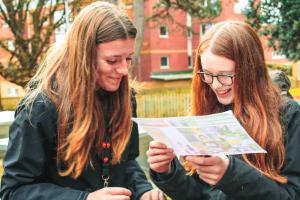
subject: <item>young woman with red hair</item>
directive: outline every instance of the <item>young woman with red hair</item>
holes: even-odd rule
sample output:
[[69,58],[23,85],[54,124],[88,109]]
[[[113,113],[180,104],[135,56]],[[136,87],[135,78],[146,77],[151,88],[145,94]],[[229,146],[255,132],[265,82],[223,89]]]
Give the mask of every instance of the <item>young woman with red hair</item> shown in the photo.
[[106,200],[111,199],[164,200],[163,192],[153,188],[135,159],[139,154],[137,126],[132,124],[131,116],[136,114],[134,101],[129,84],[128,71],[133,53],[136,34],[136,29],[125,13],[113,5],[108,3],[98,1],[91,4],[83,9],[75,18],[64,42],[50,50],[36,75],[31,82],[28,94],[18,107],[15,120],[10,128],[8,149],[3,162],[4,172],[1,182],[1,191],[0,195],[2,200]]
[[151,142],[147,153],[153,182],[174,200],[225,200],[229,199],[236,200],[251,200],[255,199],[274,200],[300,199],[300,108],[298,104],[289,98],[280,95],[279,89],[270,79],[265,62],[262,45],[255,31],[246,23],[234,21],[217,23],[201,40],[197,51],[192,84],[192,115],[203,115],[217,113],[231,109],[238,120],[256,142],[268,152],[264,154],[246,154],[238,156],[186,156],[182,165],[174,155],[173,150],[164,144],[155,141]]

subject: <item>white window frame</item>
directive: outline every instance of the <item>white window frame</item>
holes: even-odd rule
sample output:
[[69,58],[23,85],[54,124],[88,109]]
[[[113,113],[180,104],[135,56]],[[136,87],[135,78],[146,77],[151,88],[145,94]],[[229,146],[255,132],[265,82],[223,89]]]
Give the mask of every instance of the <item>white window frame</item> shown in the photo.
[[[162,38],[168,38],[169,37],[169,33],[168,26],[164,25],[161,25],[159,28],[159,37]],[[162,35],[161,28],[165,28],[166,30],[166,34]]]
[[[169,69],[169,56],[161,56],[160,59],[160,69]],[[167,58],[166,59],[167,64],[166,65],[162,65],[162,60],[163,58]]]

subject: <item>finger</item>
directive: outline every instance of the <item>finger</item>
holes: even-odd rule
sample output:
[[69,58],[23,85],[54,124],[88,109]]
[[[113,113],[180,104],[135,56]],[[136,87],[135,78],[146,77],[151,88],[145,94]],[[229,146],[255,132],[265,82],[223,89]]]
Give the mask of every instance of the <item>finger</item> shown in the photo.
[[222,161],[220,156],[212,156],[210,157],[205,157],[204,161],[206,164],[207,165],[215,165],[221,163]]
[[110,198],[106,198],[104,199],[115,200],[130,200],[130,197],[129,196],[119,195],[116,195],[112,196],[108,197]]
[[193,163],[197,165],[207,166],[214,165],[221,162],[221,158],[217,156],[203,157],[205,156],[188,156],[187,155],[186,160],[192,164]]
[[164,195],[164,193],[160,190],[156,188],[154,189],[153,190],[151,194],[151,200],[165,200]]
[[167,199],[165,195],[162,191],[160,191],[159,198],[159,200],[166,200]]
[[166,144],[153,140],[155,141],[151,141],[149,144],[149,148],[163,148],[161,149],[167,148],[167,145]]
[[169,162],[174,159],[175,155],[173,154],[164,154],[160,155],[152,156],[148,157],[147,162],[150,164],[165,162]]
[[174,150],[170,148],[168,148],[160,149],[156,148],[154,149],[155,148],[147,150],[146,154],[148,155],[146,156],[152,156],[162,154],[167,154],[172,153],[173,155],[174,151]]
[[208,184],[212,186],[217,184],[216,183],[216,182],[210,179],[207,179],[203,177],[199,176],[199,178]]
[[108,187],[107,190],[109,194],[114,195],[120,195],[131,196],[131,191],[125,188],[119,187]]
[[149,164],[149,166],[152,170],[157,171],[157,169],[161,169],[159,168],[167,166],[170,164],[170,161],[164,161],[166,162],[153,163]]
[[201,179],[210,184],[216,184],[217,181],[218,183],[219,177],[219,176],[215,174],[200,173],[198,174]]
[[150,194],[150,199],[148,200],[159,200],[159,195],[157,190],[153,189]]
[[186,156],[185,159],[187,161],[192,165],[195,166],[204,165],[204,157],[202,156]]

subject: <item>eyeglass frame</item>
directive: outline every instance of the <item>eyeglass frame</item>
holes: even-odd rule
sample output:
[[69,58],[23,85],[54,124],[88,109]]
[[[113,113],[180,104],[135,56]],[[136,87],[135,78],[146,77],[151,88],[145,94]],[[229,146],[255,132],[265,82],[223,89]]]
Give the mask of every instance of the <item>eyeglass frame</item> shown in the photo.
[[[198,77],[199,75],[200,80],[204,82],[204,83],[211,84],[213,83],[214,79],[214,77],[216,77],[219,83],[220,83],[225,86],[231,86],[233,83],[233,78],[237,75],[235,74],[220,74],[214,75],[210,73],[199,70],[197,72]],[[231,84],[225,84],[219,80],[219,77],[229,77],[231,80]],[[211,82],[207,82],[206,80],[202,78],[201,74],[206,75],[207,75],[211,76],[212,80],[211,78]]]

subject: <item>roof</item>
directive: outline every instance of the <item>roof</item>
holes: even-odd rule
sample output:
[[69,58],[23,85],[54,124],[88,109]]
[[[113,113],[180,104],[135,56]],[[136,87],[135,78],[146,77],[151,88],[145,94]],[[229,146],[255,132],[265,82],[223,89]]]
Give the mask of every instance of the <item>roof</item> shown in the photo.
[[151,79],[158,80],[168,81],[177,80],[185,80],[192,79],[192,69],[190,70],[179,71],[167,72],[152,72],[150,76]]
[[0,75],[0,82],[5,81],[7,81],[4,77]]

